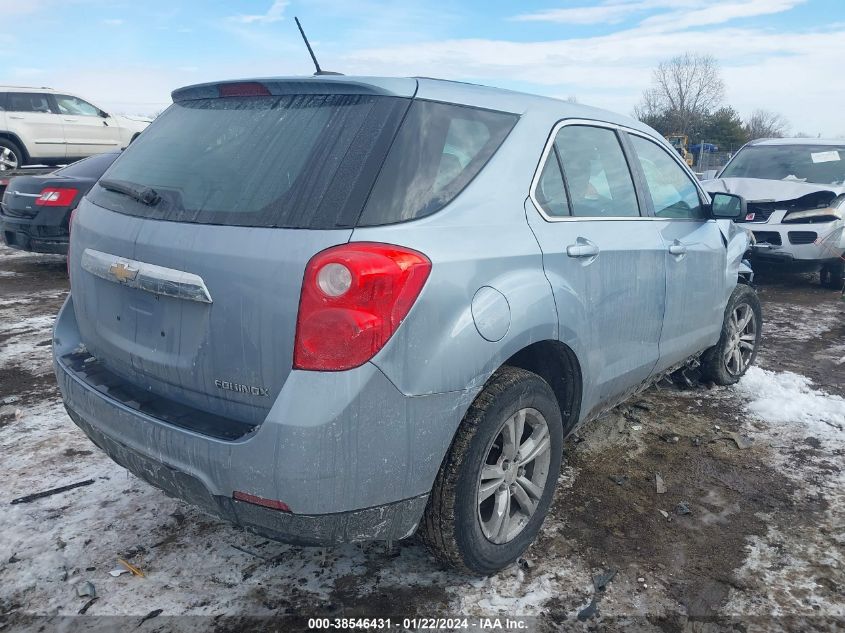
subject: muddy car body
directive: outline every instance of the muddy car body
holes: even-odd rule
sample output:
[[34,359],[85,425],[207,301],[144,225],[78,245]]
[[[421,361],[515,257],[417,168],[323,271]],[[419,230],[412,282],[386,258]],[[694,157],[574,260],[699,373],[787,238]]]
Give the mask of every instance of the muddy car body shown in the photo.
[[837,289],[842,288],[845,265],[842,258],[845,249],[845,142],[835,140],[807,139],[767,139],[752,142],[743,147],[722,170],[716,179],[703,181],[704,188],[711,192],[722,191],[742,195],[747,200],[747,214],[738,220],[753,232],[757,243],[752,252],[753,260],[797,271],[820,271],[823,283]]
[[[167,492],[250,529],[288,542],[321,543],[410,537],[418,528],[438,558],[462,568],[487,574],[513,561],[533,541],[552,499],[565,434],[691,358],[720,383],[735,382],[753,360],[760,334],[760,312],[753,290],[737,282],[740,263],[748,243],[747,233],[727,219],[742,211],[741,199],[725,194],[710,199],[672,148],[649,127],[609,112],[508,91],[429,79],[318,77],[207,84],[177,90],[170,108],[119,158],[79,207],[73,223],[69,262],[72,292],[54,327],[54,358],[59,384],[71,418],[115,461]],[[232,155],[246,171],[233,174]]]

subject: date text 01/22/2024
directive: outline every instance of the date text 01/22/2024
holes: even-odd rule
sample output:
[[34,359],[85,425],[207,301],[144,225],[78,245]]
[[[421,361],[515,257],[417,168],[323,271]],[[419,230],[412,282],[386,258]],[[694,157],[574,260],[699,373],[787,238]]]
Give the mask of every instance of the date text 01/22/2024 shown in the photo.
[[528,626],[526,620],[519,618],[478,617],[474,618],[459,617],[455,618],[436,618],[417,617],[400,619],[382,618],[311,618],[308,622],[308,630],[329,630],[333,629],[358,630],[369,630],[373,631],[399,629],[406,630],[475,630],[484,631],[507,630],[526,630]]

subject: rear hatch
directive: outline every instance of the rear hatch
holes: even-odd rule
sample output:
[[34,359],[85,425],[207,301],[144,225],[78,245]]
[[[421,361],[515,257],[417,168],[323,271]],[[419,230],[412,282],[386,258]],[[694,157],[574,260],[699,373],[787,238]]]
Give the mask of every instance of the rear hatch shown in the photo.
[[416,87],[415,80],[396,81],[393,89],[338,80],[286,82],[212,85],[176,91],[173,104],[118,159],[79,207],[72,231],[71,270],[74,305],[81,338],[88,351],[110,371],[155,396],[222,417],[257,425],[264,419],[290,372],[302,275],[309,259],[321,250],[348,240]]

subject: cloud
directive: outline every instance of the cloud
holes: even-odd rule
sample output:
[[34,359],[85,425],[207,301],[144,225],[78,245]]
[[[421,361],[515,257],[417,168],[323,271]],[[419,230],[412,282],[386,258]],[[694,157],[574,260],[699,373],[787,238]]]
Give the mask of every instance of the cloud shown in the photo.
[[46,73],[45,69],[34,67],[14,67],[10,69],[11,77],[28,78],[42,76]]
[[667,8],[677,8],[684,5],[694,6],[707,4],[698,0],[634,0],[611,0],[595,6],[587,6],[539,11],[532,13],[517,15],[513,19],[519,21],[529,21],[550,22],[581,25],[607,23],[612,24],[618,23],[634,14],[656,9]]
[[16,0],[0,0],[0,14],[5,18],[18,14],[27,14],[39,11],[47,4],[42,0],[28,0],[24,1]]
[[280,21],[284,19],[284,11],[288,4],[288,0],[274,0],[271,6],[265,14],[253,15],[248,15],[242,14],[231,16],[230,20],[244,24],[265,23],[271,23]]
[[110,26],[120,26],[124,24],[125,20],[117,18],[111,18],[109,19],[104,19],[100,21],[105,25]]
[[806,1],[804,0],[747,0],[743,1],[711,2],[702,8],[686,11],[674,11],[645,19],[640,26],[645,28],[674,29],[693,28],[721,24],[737,19],[776,14],[787,11]]
[[726,102],[748,115],[757,106],[779,111],[796,127],[829,135],[840,134],[845,128],[838,103],[830,96],[839,74],[845,39],[845,24],[832,28],[790,32],[748,27],[734,29],[724,25],[716,28],[655,29],[647,25],[600,36],[535,42],[483,39],[457,39],[362,49],[350,52],[337,61],[331,60],[332,67],[347,73],[424,75],[474,81],[552,95],[577,95],[580,102],[629,113],[650,81],[653,67],[663,59],[688,51],[712,51],[720,61],[727,88]]
[[615,24],[635,15],[664,10],[641,21],[639,26],[655,30],[678,29],[714,25],[728,22],[736,19],[781,13],[807,1],[805,0],[608,0],[596,6],[553,9],[514,16],[514,20],[525,21],[549,22],[580,25],[595,24]]

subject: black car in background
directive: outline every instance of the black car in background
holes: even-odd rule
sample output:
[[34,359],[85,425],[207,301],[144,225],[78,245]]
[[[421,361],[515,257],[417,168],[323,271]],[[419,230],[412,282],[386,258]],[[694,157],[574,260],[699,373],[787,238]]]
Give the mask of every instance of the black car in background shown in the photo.
[[0,204],[0,233],[4,242],[10,247],[33,252],[67,254],[69,232],[68,225],[71,212],[118,156],[121,152],[111,152],[97,155],[84,159],[45,175],[26,175],[12,178],[7,185]]

